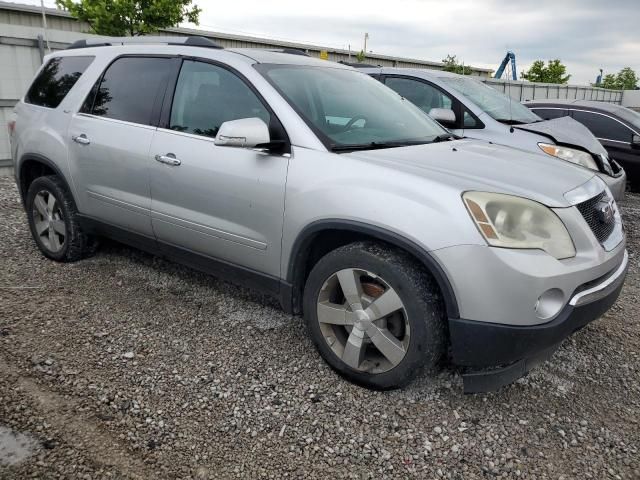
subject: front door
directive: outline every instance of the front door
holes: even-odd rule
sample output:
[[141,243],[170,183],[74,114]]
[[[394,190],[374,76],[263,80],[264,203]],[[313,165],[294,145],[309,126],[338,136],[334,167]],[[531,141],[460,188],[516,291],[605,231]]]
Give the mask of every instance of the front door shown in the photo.
[[184,60],[178,77],[167,126],[158,130],[153,139],[150,153],[151,161],[151,204],[153,229],[158,239],[165,248],[175,251],[174,247],[276,277],[280,276],[280,255],[286,178],[289,156],[268,154],[249,149],[215,146],[214,138],[221,124],[226,121],[257,117],[272,125],[277,122],[263,102],[240,76],[222,66],[202,61]]

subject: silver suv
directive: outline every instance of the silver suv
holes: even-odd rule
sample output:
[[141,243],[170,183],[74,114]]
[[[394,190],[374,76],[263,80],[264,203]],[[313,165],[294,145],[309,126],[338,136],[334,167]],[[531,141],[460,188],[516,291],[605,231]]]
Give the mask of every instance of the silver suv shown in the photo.
[[23,100],[16,107],[11,136],[16,178],[36,244],[48,259],[73,262],[94,251],[96,237],[106,236],[275,295],[287,312],[304,315],[309,332],[323,358],[344,377],[370,388],[387,389],[405,385],[423,368],[434,369],[445,359],[462,368],[466,392],[496,388],[526,373],[538,359],[547,357],[566,336],[601,315],[614,303],[622,286],[628,262],[621,218],[608,186],[589,170],[530,153],[469,139],[457,140],[411,103],[369,76],[348,67],[299,55],[255,50],[223,50],[199,38],[105,40],[96,47],[82,40],[66,51],[49,55]]

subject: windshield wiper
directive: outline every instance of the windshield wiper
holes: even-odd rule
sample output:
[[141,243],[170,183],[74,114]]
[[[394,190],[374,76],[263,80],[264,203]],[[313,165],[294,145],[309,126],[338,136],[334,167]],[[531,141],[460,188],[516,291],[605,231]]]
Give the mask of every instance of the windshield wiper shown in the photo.
[[384,142],[374,142],[376,141],[364,144],[332,144],[330,147],[331,151],[338,152],[345,152],[363,150],[371,150],[389,148],[393,148],[430,143],[427,141],[406,141]]
[[518,120],[513,119],[509,119],[497,118],[495,120],[501,123],[503,123],[509,125],[523,125],[529,123],[533,123],[531,122],[526,122]]
[[435,136],[434,138],[431,142],[436,143],[444,141],[449,141],[461,139],[462,137],[459,136],[452,133],[446,133]]

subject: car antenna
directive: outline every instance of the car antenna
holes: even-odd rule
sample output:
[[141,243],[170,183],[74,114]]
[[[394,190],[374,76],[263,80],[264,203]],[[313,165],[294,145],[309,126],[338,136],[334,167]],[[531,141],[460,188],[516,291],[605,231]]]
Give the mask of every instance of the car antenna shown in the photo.
[[[461,112],[462,116],[461,120],[462,122],[461,136],[464,137],[464,129],[465,125],[464,118],[464,108],[460,109],[457,109]],[[462,71],[463,77],[465,73],[464,60],[462,60]],[[453,108],[453,103],[452,106]]]
[[[512,99],[510,87],[510,82],[508,74],[506,79],[508,87],[509,105],[510,128],[510,133],[514,133],[515,130],[513,126],[513,122],[512,103]],[[509,64],[507,67],[511,72],[507,73],[512,73],[512,67]]]

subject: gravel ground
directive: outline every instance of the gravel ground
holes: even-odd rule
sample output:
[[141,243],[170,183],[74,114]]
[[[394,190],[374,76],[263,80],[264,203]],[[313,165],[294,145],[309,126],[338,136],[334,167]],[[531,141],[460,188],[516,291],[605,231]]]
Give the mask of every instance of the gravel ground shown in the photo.
[[520,381],[493,394],[463,396],[460,376],[447,369],[434,380],[423,378],[401,391],[374,393],[347,383],[331,372],[313,348],[300,319],[284,314],[272,300],[117,244],[106,244],[94,258],[74,264],[59,264],[43,259],[32,242],[12,178],[0,178],[0,298],[0,478],[366,478],[473,478],[640,479],[640,195],[629,196],[624,206],[632,265],[620,300],[604,317],[567,340],[551,360]]

